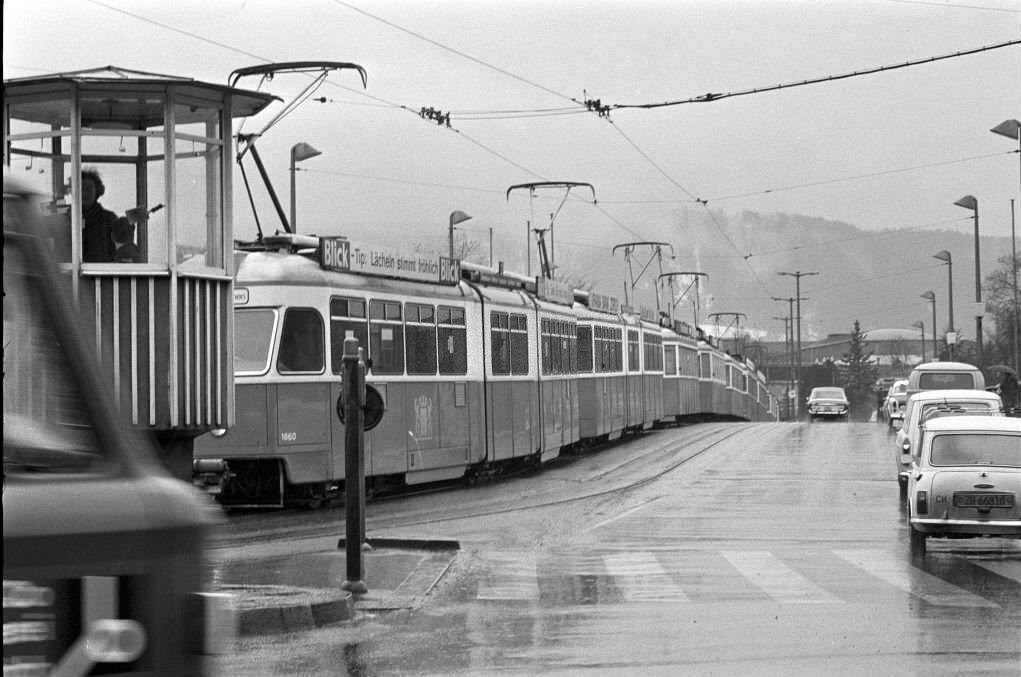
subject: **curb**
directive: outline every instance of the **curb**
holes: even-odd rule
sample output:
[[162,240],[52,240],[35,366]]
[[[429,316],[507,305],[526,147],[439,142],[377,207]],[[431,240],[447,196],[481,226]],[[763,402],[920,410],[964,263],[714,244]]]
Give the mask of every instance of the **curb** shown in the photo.
[[231,594],[237,621],[237,633],[240,637],[305,631],[353,618],[355,611],[352,593],[328,591],[279,585],[222,585],[216,591]]
[[[375,538],[366,538],[365,544],[373,549],[386,548],[435,551],[461,550],[461,545],[458,540],[444,539],[397,538],[379,537]],[[337,549],[346,549],[346,538],[342,537],[337,541]]]

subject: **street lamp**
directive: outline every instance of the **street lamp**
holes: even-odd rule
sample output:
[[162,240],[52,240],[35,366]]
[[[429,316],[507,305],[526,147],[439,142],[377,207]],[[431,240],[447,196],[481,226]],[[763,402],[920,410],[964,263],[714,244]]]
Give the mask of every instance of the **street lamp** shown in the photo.
[[925,336],[925,328],[924,321],[917,321],[911,326],[920,330],[921,337],[922,359],[922,363],[924,363],[928,360],[926,359]]
[[[1021,323],[1021,304],[1019,304],[1018,273],[1018,262],[1016,248],[1016,242],[1014,216],[1014,201],[1011,199],[1011,228],[1013,295],[1013,328],[1012,337],[1014,357],[1014,368],[1017,370],[1021,369],[1021,339],[1019,339],[1019,323]],[[1019,163],[1021,163],[1021,122],[1015,119],[1011,119],[1003,122],[990,130],[994,133],[1013,139],[1018,140],[1018,147]],[[1021,181],[1021,173],[1019,173],[1019,181]]]
[[455,225],[467,221],[473,217],[464,212],[459,210],[456,210],[449,214],[449,227],[448,231],[449,247],[449,253],[448,255],[450,259],[454,258],[453,234]]
[[[933,291],[929,290],[920,295],[920,297],[930,301],[932,305],[933,347],[933,352],[934,360],[936,360],[938,355],[938,349],[936,335],[936,313],[935,294]],[[948,351],[950,350],[948,342]]]
[[[953,360],[954,347],[956,340],[956,334],[954,322],[953,295],[952,256],[950,252],[946,250],[942,250],[933,256],[933,257],[944,262],[948,265],[948,309],[949,323],[947,341],[949,357]],[[935,335],[936,328],[934,325],[933,330]]]
[[980,261],[979,228],[979,220],[977,200],[974,196],[967,195],[954,202],[955,205],[972,211],[974,219],[975,279],[975,300],[976,334],[978,367],[984,366],[984,357],[982,327],[983,311],[982,307]]
[[291,231],[297,233],[296,222],[296,163],[322,154],[322,153],[307,143],[303,142],[299,142],[291,147],[290,152],[290,211]]

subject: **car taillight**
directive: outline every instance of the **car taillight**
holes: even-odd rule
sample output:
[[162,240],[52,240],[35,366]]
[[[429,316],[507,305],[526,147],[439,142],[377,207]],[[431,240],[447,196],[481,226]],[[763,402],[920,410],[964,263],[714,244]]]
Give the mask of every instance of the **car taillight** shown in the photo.
[[928,510],[928,500],[927,491],[920,490],[916,492],[916,513],[922,515],[927,514]]

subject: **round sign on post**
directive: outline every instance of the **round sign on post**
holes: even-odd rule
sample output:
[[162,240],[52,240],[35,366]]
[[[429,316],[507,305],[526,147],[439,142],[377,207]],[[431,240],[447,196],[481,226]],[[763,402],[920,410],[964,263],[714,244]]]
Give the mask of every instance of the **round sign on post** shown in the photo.
[[[365,384],[365,401],[362,407],[363,415],[363,430],[370,431],[376,427],[382,419],[385,409],[385,404],[379,391],[370,384]],[[344,393],[342,391],[338,398],[336,405],[337,416],[341,423],[345,423],[345,408]]]

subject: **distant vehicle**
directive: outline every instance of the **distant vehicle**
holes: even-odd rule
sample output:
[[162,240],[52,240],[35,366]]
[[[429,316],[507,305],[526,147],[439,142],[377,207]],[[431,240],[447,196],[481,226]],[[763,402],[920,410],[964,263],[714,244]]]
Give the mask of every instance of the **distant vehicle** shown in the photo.
[[926,390],[969,389],[981,390],[985,388],[985,380],[981,371],[974,365],[958,362],[931,362],[921,364],[914,368],[908,378],[907,396]]
[[931,420],[925,423],[921,442],[912,459],[907,508],[912,556],[924,555],[927,541],[929,537],[962,538],[985,536],[1021,538],[1021,504],[1017,501],[1021,490],[1021,419],[1002,416],[962,416]]
[[883,411],[888,423],[888,427],[894,427],[899,420],[903,424],[904,414],[904,408],[907,398],[907,392],[908,380],[902,379],[896,381],[890,386],[885,398],[883,405]]
[[812,421],[818,418],[838,418],[847,419],[849,412],[849,401],[843,388],[837,387],[818,387],[812,389],[807,400],[807,410]]
[[[39,217],[40,201],[4,176],[3,556],[4,674],[33,675],[60,674],[200,675],[207,640],[214,641],[213,627],[222,628],[221,642],[232,637],[231,614],[222,597],[202,594],[204,535],[215,519],[213,507],[189,485],[169,477],[146,440],[123,424],[104,388],[92,348],[79,331],[80,316],[71,308],[66,276],[57,269]],[[224,624],[205,625],[218,617]]]
[[997,394],[982,390],[939,390],[922,392],[912,395],[904,409],[905,415],[903,424],[896,437],[895,458],[902,495],[906,490],[911,464],[911,457],[921,437],[922,426],[927,420],[938,417],[970,415],[1002,415],[1002,400]]

